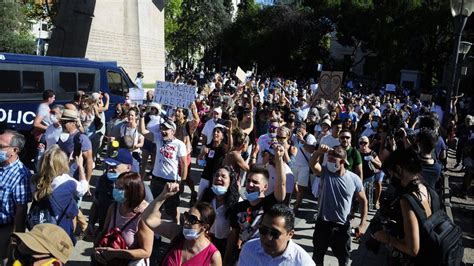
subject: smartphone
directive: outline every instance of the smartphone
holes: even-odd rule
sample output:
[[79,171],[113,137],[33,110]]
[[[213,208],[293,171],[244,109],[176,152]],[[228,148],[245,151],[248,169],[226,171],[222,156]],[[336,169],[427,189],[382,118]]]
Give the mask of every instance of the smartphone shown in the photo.
[[82,151],[82,143],[79,142],[77,143],[74,144],[73,159],[74,158],[80,155]]

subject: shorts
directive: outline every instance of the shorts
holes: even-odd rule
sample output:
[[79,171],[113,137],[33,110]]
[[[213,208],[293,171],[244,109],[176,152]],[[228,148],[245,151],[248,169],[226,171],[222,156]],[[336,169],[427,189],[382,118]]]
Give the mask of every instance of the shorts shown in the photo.
[[384,179],[385,173],[383,171],[379,171],[381,172],[375,173],[374,178],[375,176],[375,181],[380,182],[382,182]]
[[[163,204],[164,209],[166,214],[167,214],[173,217],[176,216],[178,207],[180,202],[180,195],[182,192],[181,188],[180,191],[174,195],[165,200]],[[176,181],[169,180],[152,175],[152,179],[150,184],[150,188],[152,192],[154,198],[158,197],[160,195],[164,188],[167,183],[172,183]]]
[[310,170],[308,166],[299,166],[295,165],[292,170],[295,179],[295,183],[296,183],[300,186],[304,187],[308,187],[310,174]]

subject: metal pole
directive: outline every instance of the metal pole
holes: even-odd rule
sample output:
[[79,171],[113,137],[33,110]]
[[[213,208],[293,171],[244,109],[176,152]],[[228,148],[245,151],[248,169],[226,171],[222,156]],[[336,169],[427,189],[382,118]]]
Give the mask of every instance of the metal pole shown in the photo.
[[455,35],[453,49],[453,61],[451,66],[452,70],[450,74],[451,74],[451,79],[449,84],[447,93],[443,121],[443,123],[446,127],[448,123],[451,103],[451,98],[455,90],[457,74],[457,68],[459,56],[459,50],[461,39],[462,33],[468,17],[463,15],[458,15],[455,19],[455,23],[454,27],[455,31]]

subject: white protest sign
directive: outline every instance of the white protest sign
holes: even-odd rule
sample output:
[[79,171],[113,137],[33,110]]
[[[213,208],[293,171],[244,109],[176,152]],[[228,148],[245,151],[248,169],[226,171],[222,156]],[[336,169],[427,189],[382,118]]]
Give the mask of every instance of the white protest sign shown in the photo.
[[393,92],[397,91],[396,90],[396,85],[394,84],[386,84],[386,88],[385,86],[386,91]]
[[193,86],[184,84],[177,84],[169,82],[158,81],[156,82],[154,98],[156,102],[169,106],[176,107],[188,108],[190,104],[194,101],[196,96],[197,88]]
[[316,98],[322,98],[328,100],[337,101],[339,96],[339,92],[342,84],[343,75],[343,71],[333,71],[335,72],[327,71],[320,72],[321,73],[317,91],[316,92]]
[[134,87],[129,89],[129,99],[133,102],[138,104],[142,104],[144,99],[145,99],[145,91],[142,89]]
[[241,82],[245,82],[246,80],[246,72],[244,71],[239,67],[238,67],[236,72],[236,76]]

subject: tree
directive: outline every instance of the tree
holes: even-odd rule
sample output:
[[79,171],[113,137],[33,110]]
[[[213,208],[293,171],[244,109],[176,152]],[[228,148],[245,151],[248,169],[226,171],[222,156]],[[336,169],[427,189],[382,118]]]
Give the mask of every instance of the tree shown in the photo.
[[169,36],[169,41],[173,43],[172,49],[169,52],[169,56],[175,60],[186,59],[187,64],[191,65],[194,60],[193,58],[197,55],[213,46],[216,41],[215,38],[225,28],[231,23],[231,15],[228,13],[230,9],[226,3],[227,0],[206,1],[194,0],[182,0],[181,5],[181,12],[177,19],[177,27]]
[[0,51],[4,52],[19,53],[31,54],[35,52],[35,40],[31,33],[31,26],[26,17],[23,8],[23,6],[15,2],[11,2],[9,3],[3,3],[0,7]]

